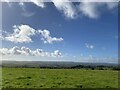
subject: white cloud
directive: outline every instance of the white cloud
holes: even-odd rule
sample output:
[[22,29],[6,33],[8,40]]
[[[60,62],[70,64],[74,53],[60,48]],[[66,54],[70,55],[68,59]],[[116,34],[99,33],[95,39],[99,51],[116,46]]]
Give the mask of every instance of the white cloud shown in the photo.
[[34,15],[35,15],[35,13],[27,10],[26,6],[24,2],[20,1],[18,4],[22,9],[21,15],[25,17],[30,17]]
[[41,35],[42,38],[40,39],[44,41],[44,43],[50,43],[50,44],[54,42],[58,42],[63,41],[63,38],[59,38],[53,37],[50,36],[50,32],[47,30],[38,30],[38,31]]
[[35,13],[27,10],[26,7],[25,3],[21,1],[21,2],[18,3],[18,4],[22,9],[21,15],[28,18],[34,15],[35,15]]
[[84,62],[95,63],[118,63],[118,58],[106,56],[107,57],[98,57],[97,55],[97,57],[93,55],[89,55],[87,56],[78,58],[78,61]]
[[28,48],[24,47],[20,47],[16,46],[14,47],[9,49],[7,48],[0,48],[0,54],[5,55],[23,55],[27,56],[25,55],[29,56],[27,55],[32,56],[36,56],[49,57],[61,57],[62,55],[62,53],[58,50],[56,50],[52,52],[46,52],[41,49],[32,50]]
[[112,2],[81,2],[79,5],[79,12],[84,15],[89,17],[90,18],[98,18],[100,16],[101,12],[100,8],[103,8],[104,6],[109,10],[110,10],[114,9],[117,5],[118,3],[112,1],[114,0],[109,0]]
[[73,3],[68,0],[66,0],[66,2],[63,1],[65,0],[58,1],[60,0],[52,0],[52,1],[57,9],[60,11],[62,11],[66,17],[73,19],[77,16],[77,12],[74,5],[73,4]]
[[27,55],[32,55],[32,51],[28,48],[25,47],[21,47],[21,53]]
[[29,0],[29,1],[34,3],[36,5],[42,8],[45,8],[45,5],[43,0]]
[[14,33],[10,34],[5,31],[0,31],[2,32],[0,33],[5,32],[4,34],[6,35],[0,35],[0,39],[10,41],[16,43],[29,43],[33,41],[31,37],[32,37],[37,34],[40,34],[41,38],[41,40],[45,43],[49,43],[50,44],[54,42],[58,42],[63,41],[63,38],[61,38],[51,37],[50,33],[51,32],[45,29],[46,30],[36,30],[31,27],[28,25],[17,25],[19,26],[14,25],[13,28],[13,32]]
[[44,56],[44,52],[43,54],[44,51],[41,49],[35,49],[37,50],[33,51],[33,55],[38,56]]
[[4,55],[9,54],[8,49],[6,48],[2,48],[1,50],[0,48],[0,53]]
[[118,7],[118,3],[116,2],[107,2],[106,4],[109,10],[110,9],[114,9],[117,5]]
[[42,0],[2,0],[2,2],[7,2],[9,4],[11,2],[20,2],[19,5],[22,6],[23,6],[25,2],[31,2],[35,4],[37,6],[43,8],[45,7],[44,1]]
[[84,15],[90,18],[93,18],[94,19],[99,17],[102,12],[100,9],[101,7],[102,9],[104,5],[108,10],[110,10],[114,9],[117,5],[119,3],[115,2],[117,1],[111,0],[109,2],[107,1],[99,2],[96,0],[97,1],[93,0],[94,1],[90,0],[92,1],[88,0],[84,1],[81,0],[79,3],[78,1],[79,5],[72,4],[74,3],[69,0],[63,1],[65,0],[52,0],[52,1],[57,9],[60,11],[62,11],[67,18],[75,19],[75,18],[79,16]]
[[11,1],[9,0],[2,0],[0,1],[9,3]]
[[[79,16],[84,15],[90,18],[93,18],[94,19],[99,17],[102,13],[102,9],[100,11],[100,8],[103,8],[103,7],[109,9],[107,10],[111,10],[115,8],[118,4],[118,1],[120,0],[99,0],[101,1],[95,0],[78,0],[78,4],[80,5],[75,5],[73,2],[75,1],[67,0],[51,0],[56,8],[61,12],[64,13],[64,14],[67,18],[74,19]],[[27,2],[31,2],[37,6],[41,8],[45,8],[45,4],[44,0],[20,0],[18,1],[13,1],[16,2],[20,2],[19,4],[23,10],[24,8],[25,10],[25,4],[23,3]],[[35,14],[31,13],[30,12],[30,16],[28,13],[24,13],[26,14],[23,14],[23,16],[29,17]],[[1,0],[8,3],[9,3],[12,1],[10,0]]]
[[23,2],[19,2],[18,4],[22,9],[23,11],[27,10],[24,8],[26,8],[25,4]]
[[29,12],[25,11],[27,12],[22,12],[21,15],[25,17],[30,17],[36,14],[33,12]]
[[0,2],[6,2],[10,8],[12,5],[12,4],[11,0],[1,0]]
[[79,7],[79,11],[83,14],[91,18],[97,18],[98,16],[98,12],[97,8],[96,10],[97,6],[94,2],[83,2],[81,3],[80,3]]
[[94,47],[94,45],[92,45],[85,43],[85,46],[89,49],[93,49]]
[[62,54],[59,50],[55,50],[53,54],[53,56],[61,56]]
[[2,35],[8,34],[6,31],[2,30],[0,30],[0,40],[5,40],[4,36]]
[[21,52],[19,47],[16,46],[10,49],[8,49],[9,54],[8,52],[8,54],[16,55],[20,55],[21,53]]
[[16,26],[16,25],[12,27],[14,28],[13,31],[15,31],[11,34],[5,37],[6,40],[16,43],[27,43],[32,42],[31,36],[35,35],[35,29],[31,28],[30,26],[26,25]]

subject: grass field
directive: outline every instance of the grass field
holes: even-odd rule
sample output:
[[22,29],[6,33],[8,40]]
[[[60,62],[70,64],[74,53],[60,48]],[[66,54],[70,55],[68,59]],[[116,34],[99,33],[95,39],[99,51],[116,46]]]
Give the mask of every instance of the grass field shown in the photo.
[[4,68],[2,69],[3,79],[2,84],[4,88],[118,88],[118,71],[108,70],[94,70],[76,69],[48,69],[30,68]]

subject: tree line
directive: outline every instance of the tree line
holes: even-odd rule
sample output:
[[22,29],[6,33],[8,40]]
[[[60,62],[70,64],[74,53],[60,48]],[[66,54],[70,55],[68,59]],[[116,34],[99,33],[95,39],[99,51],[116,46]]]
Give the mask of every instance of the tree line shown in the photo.
[[25,64],[23,65],[1,65],[0,67],[5,68],[37,68],[50,69],[85,69],[98,70],[109,70],[107,69],[114,70],[120,70],[120,66],[109,66],[99,65],[93,66],[95,65],[83,65],[69,66],[55,66],[57,65],[51,66],[47,66],[35,65],[37,66],[33,65],[34,66]]

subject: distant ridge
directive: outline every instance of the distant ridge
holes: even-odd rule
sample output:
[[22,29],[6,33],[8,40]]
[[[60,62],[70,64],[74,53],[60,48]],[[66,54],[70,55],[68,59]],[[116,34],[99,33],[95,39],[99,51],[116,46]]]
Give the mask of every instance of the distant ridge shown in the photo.
[[118,64],[104,63],[93,63],[79,62],[73,62],[59,61],[2,61],[2,62],[1,66],[4,67],[18,67],[33,68],[85,68],[83,67],[88,68],[92,68],[100,66],[101,67],[113,67],[118,66]]

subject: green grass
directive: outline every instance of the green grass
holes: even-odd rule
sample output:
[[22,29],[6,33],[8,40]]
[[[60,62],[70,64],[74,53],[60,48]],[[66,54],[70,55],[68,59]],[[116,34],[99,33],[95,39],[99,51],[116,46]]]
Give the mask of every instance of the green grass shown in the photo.
[[4,68],[2,69],[3,79],[2,84],[4,88],[118,88],[118,71],[106,70],[93,70],[75,69],[48,69],[30,68]]

